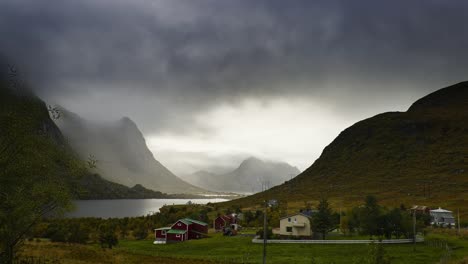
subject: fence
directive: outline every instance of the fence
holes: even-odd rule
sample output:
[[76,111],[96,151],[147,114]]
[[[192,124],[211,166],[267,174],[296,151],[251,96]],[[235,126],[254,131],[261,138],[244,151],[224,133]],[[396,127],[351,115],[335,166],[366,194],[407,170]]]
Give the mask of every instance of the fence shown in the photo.
[[[393,244],[409,244],[414,242],[413,239],[391,239],[387,240],[267,240],[267,243],[271,244],[275,243],[284,244],[368,244],[372,243]],[[263,243],[263,239],[261,239],[257,236],[251,241],[254,243]],[[416,240],[417,243],[424,242],[424,238],[418,236]]]

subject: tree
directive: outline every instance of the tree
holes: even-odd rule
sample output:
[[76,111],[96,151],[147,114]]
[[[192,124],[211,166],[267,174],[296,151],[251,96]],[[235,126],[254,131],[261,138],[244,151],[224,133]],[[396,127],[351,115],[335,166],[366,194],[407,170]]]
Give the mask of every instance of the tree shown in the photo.
[[103,223],[99,228],[99,230],[98,239],[102,249],[106,248],[111,249],[118,244],[118,239],[116,234],[116,230],[115,226],[111,223]]
[[312,230],[316,233],[318,233],[322,235],[322,239],[325,239],[327,233],[336,227],[336,225],[333,220],[332,217],[332,211],[326,198],[322,197],[318,206],[318,211],[313,217],[312,226]]
[[377,235],[382,234],[382,229],[381,231],[382,226],[378,226],[381,219],[381,209],[377,202],[376,197],[370,195],[365,198],[365,206],[361,211],[360,218],[360,222],[363,233],[370,235]]
[[[18,144],[13,144],[19,152],[7,154],[5,159],[5,153],[0,154],[3,159],[0,165],[0,238],[0,258],[3,263],[12,263],[18,249],[22,244],[25,237],[36,224],[40,222],[41,218],[46,215],[59,214],[70,205],[70,199],[68,190],[62,180],[58,179],[47,167],[48,162],[41,159],[29,160],[24,159],[22,154],[30,150]],[[2,152],[10,152],[3,141]]]
[[136,226],[136,227],[133,232],[133,237],[134,235],[135,239],[140,240],[146,239],[148,235],[148,230],[144,224],[142,222],[140,225]]
[[40,100],[32,96],[18,96],[16,92],[11,91],[0,79],[0,231],[0,263],[13,263],[17,252],[25,239],[32,229],[45,215],[50,216],[59,215],[69,208],[71,204],[69,185],[67,179],[77,171],[74,157],[67,153],[67,149],[57,145],[60,136],[50,131],[54,129],[53,123],[49,118],[46,108]]
[[252,212],[253,211],[248,210],[244,212],[244,214],[242,223],[243,227],[244,225],[246,226],[250,226],[250,224],[253,220],[254,222],[255,216]]
[[90,232],[89,229],[82,224],[76,221],[72,221],[74,222],[68,223],[69,235],[68,240],[66,240],[70,243],[75,243],[84,244],[88,241]]

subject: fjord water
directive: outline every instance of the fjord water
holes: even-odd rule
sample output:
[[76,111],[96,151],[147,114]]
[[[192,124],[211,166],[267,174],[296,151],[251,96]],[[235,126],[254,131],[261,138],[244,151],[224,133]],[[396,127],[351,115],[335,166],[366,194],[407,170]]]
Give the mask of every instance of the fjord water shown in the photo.
[[210,199],[126,199],[104,200],[80,200],[74,201],[75,209],[65,215],[72,218],[81,217],[90,217],[113,218],[134,217],[143,216],[158,212],[161,207],[165,205],[178,205],[190,203],[203,204],[227,201],[226,199],[216,198]]

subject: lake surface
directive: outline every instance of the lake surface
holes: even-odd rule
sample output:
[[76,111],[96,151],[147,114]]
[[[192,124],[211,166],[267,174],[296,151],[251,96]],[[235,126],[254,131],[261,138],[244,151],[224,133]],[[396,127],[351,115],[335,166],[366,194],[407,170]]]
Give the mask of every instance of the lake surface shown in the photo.
[[143,216],[158,212],[161,207],[165,205],[175,205],[186,204],[189,202],[197,204],[206,204],[210,202],[213,203],[227,201],[226,199],[216,198],[212,198],[208,199],[129,199],[107,200],[82,200],[74,201],[75,209],[71,212],[66,214],[67,217],[90,217],[113,218],[134,217]]

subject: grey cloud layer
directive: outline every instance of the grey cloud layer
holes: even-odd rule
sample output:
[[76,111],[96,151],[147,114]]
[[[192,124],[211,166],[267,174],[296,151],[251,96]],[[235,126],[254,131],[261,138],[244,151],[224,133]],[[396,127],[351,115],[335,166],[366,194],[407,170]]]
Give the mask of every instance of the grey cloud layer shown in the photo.
[[[61,97],[92,96],[96,93],[109,93],[119,101],[124,101],[128,91],[143,94],[148,98],[157,97],[162,106],[154,106],[154,118],[161,127],[177,126],[165,117],[175,113],[181,116],[205,109],[224,101],[234,101],[247,97],[292,96],[321,96],[335,104],[354,102],[363,94],[391,93],[387,89],[426,91],[465,79],[468,71],[468,15],[468,1],[279,1],[224,0],[179,1],[51,0],[1,0],[0,5],[0,51],[24,69],[41,94]],[[188,118],[182,118],[183,123],[189,122]],[[84,104],[83,108],[94,107]]]

